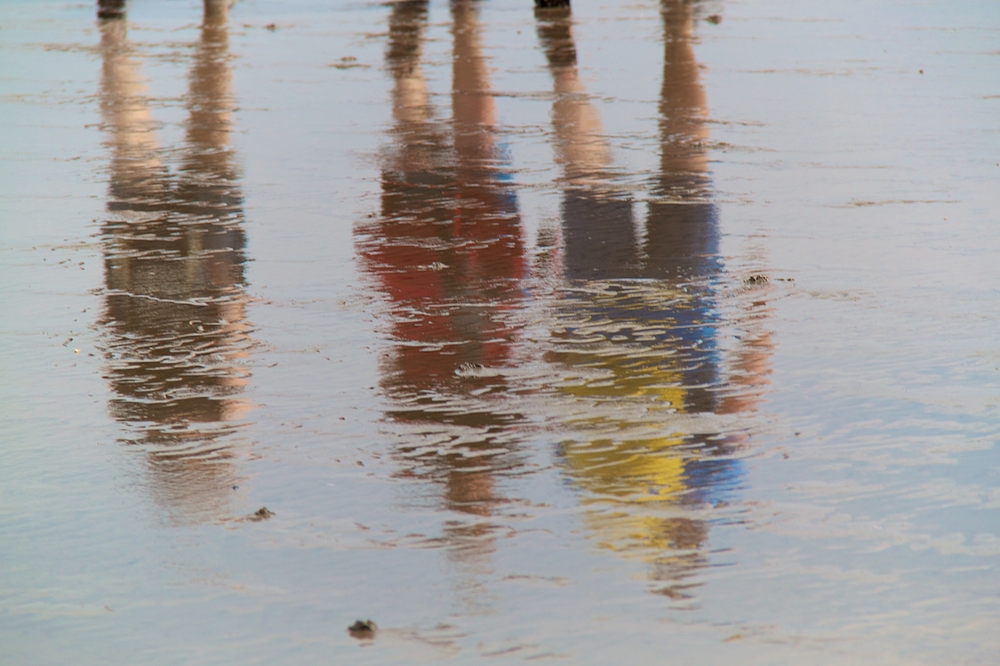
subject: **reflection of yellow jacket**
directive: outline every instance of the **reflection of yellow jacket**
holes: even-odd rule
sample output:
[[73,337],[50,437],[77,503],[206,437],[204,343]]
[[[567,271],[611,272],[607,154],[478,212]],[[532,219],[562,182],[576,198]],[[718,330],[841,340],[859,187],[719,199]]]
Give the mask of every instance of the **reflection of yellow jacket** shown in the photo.
[[[680,386],[680,374],[674,370],[658,370],[646,364],[635,365],[627,355],[606,358],[603,366],[614,374],[611,379],[563,388],[567,393],[606,404],[610,398],[612,411],[619,401],[637,403],[627,407],[646,406],[644,411],[635,410],[634,422],[629,417],[595,416],[577,424],[585,430],[598,430],[604,436],[585,442],[567,442],[563,448],[563,455],[570,473],[579,485],[594,495],[588,502],[601,501],[639,503],[653,501],[675,500],[686,490],[683,454],[676,449],[684,440],[682,432],[665,435],[640,436],[667,427],[671,415],[684,410],[686,389]],[[630,369],[644,371],[641,379],[628,375]],[[626,437],[620,439],[614,436],[617,431]],[[627,437],[630,431],[638,437]]]
[[560,321],[563,330],[556,333],[557,348],[546,357],[567,371],[558,391],[586,404],[588,416],[573,424],[590,443],[568,443],[562,452],[573,478],[600,499],[622,502],[641,502],[672,499],[684,491],[683,458],[675,448],[683,442],[683,433],[664,433],[674,416],[684,411],[689,399],[679,350],[690,342],[673,333],[679,321],[692,322],[693,299],[690,295],[661,287],[651,289],[632,284],[631,288],[588,294],[587,300],[568,309],[572,317]]
[[[692,521],[668,517],[687,488],[684,470],[685,458],[677,448],[683,441],[682,435],[676,434],[672,436],[615,442],[606,438],[586,443],[567,443],[563,449],[563,457],[570,472],[579,487],[592,494],[582,502],[590,507],[584,514],[584,522],[600,547],[649,562],[660,561],[672,551],[698,548],[705,530],[695,530],[699,534],[692,544],[689,534]],[[662,508],[667,515],[657,515]]]
[[587,511],[584,515],[584,524],[602,549],[610,550],[622,556],[674,567],[684,564],[690,564],[691,554],[695,556],[707,537],[708,527],[703,521],[680,517],[662,517],[650,514],[607,511]]
[[571,473],[580,486],[596,496],[587,502],[602,501],[635,503],[676,499],[686,489],[684,475],[684,460],[674,449],[684,440],[679,436],[673,435],[666,437],[638,440],[628,440],[617,443],[604,439],[594,441],[584,445],[572,443],[564,447],[564,457]]
[[[678,533],[678,528],[690,525],[691,521],[659,516],[657,509],[669,510],[670,505],[677,504],[687,488],[685,473],[685,457],[678,448],[685,440],[679,432],[667,436],[621,440],[602,438],[587,442],[567,442],[563,447],[563,457],[569,472],[578,486],[590,494],[582,503],[590,505],[584,516],[584,522],[600,547],[649,562],[661,561],[673,551],[700,547],[701,537],[692,542],[690,538]],[[627,431],[632,424],[620,422],[612,425]],[[696,530],[702,538],[704,530]]]
[[563,333],[556,333],[557,349],[546,356],[566,372],[559,391],[586,405],[586,416],[571,424],[580,437],[562,444],[562,458],[575,484],[590,495],[582,501],[590,507],[584,519],[601,547],[648,561],[660,561],[672,550],[698,548],[705,535],[703,529],[691,529],[692,521],[657,515],[660,510],[676,515],[675,507],[688,489],[684,466],[691,452],[681,447],[687,435],[671,425],[691,401],[679,351],[691,342],[671,333],[681,311],[686,311],[679,319],[691,321],[692,296],[661,288],[656,290],[623,294],[620,302],[611,294],[595,295],[585,306],[569,309],[576,322],[562,321]]

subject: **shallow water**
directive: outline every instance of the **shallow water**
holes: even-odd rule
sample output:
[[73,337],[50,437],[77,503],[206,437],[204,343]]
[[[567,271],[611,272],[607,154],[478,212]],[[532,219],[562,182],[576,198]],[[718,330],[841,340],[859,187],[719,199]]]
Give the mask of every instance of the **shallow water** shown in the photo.
[[[2,149],[0,164],[0,534],[0,662],[13,664],[114,663],[509,663],[539,659],[574,663],[991,664],[1000,656],[1000,471],[995,448],[1000,427],[1000,235],[994,232],[1000,203],[1000,12],[991,2],[636,2],[574,1],[572,12],[533,12],[527,0],[321,3],[250,0],[204,13],[200,2],[133,0],[125,19],[97,22],[93,5],[6,0],[0,20]],[[347,633],[357,618],[377,621],[375,638]]]

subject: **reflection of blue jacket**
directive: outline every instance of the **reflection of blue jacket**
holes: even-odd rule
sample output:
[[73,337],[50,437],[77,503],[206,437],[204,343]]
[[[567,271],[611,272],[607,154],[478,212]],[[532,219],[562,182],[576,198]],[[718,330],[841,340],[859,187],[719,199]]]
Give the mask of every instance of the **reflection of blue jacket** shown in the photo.
[[[727,500],[740,483],[745,474],[744,466],[742,460],[727,458],[718,458],[701,457],[685,461],[685,474],[687,478],[687,484],[691,491],[684,501],[693,504],[706,503],[713,504],[717,502]],[[725,454],[723,449],[720,453]]]

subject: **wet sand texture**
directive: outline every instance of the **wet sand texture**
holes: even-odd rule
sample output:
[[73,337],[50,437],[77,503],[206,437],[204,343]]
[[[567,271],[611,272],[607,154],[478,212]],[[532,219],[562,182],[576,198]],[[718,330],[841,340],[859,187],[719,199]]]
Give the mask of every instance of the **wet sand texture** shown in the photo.
[[0,162],[0,664],[67,664],[565,663],[988,664],[1000,653],[1000,499],[997,457],[1000,331],[997,45],[1000,13],[987,2],[681,1],[400,0],[392,3],[114,1],[74,4],[7,0],[0,15],[0,106],[4,127]]

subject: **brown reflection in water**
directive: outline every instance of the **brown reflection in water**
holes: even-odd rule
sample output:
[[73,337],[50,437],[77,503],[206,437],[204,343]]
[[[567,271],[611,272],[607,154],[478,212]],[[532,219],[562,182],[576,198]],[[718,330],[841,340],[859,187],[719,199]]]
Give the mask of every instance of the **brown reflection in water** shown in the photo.
[[[705,149],[707,106],[692,46],[693,5],[682,0],[664,0],[662,7],[665,51],[660,102],[660,169],[653,181],[644,232],[636,227],[631,198],[615,186],[610,154],[599,115],[579,77],[569,8],[536,10],[537,30],[552,76],[555,95],[552,112],[556,158],[563,166],[563,264],[568,286],[555,315],[552,350],[545,357],[560,370],[559,392],[587,405],[572,412],[588,414],[567,424],[573,433],[561,450],[570,477],[587,493],[585,521],[600,546],[648,562],[656,590],[676,600],[689,599],[693,573],[706,565],[707,522],[690,517],[690,508],[721,500],[740,483],[740,463],[728,457],[740,440],[698,423],[693,417],[754,409],[767,373],[769,347],[762,343],[738,352],[733,378],[723,376],[726,363],[717,347],[715,329],[720,322],[713,285],[723,275],[718,256],[718,228]],[[755,391],[729,390],[729,381],[742,382]]]
[[[740,315],[740,328],[745,332],[738,347],[727,359],[727,386],[719,393],[717,412],[721,414],[731,414],[756,412],[766,393],[772,371],[771,358],[775,345],[770,332],[765,329],[771,310],[766,300],[768,288],[764,287],[756,290],[748,307],[744,307]],[[739,435],[731,435],[729,439],[740,439]]]
[[507,383],[499,372],[508,362],[514,335],[509,319],[518,306],[525,265],[521,226],[514,193],[506,179],[496,124],[496,113],[475,1],[455,0],[451,3],[453,50],[451,120],[439,119],[429,97],[420,61],[429,6],[424,0],[406,0],[392,4],[386,62],[393,78],[391,150],[383,165],[381,213],[374,223],[358,228],[358,246],[364,267],[388,297],[392,312],[391,349],[383,360],[381,385],[392,403],[387,415],[407,433],[397,451],[411,475],[441,482],[446,506],[475,519],[450,523],[445,534],[453,556],[467,562],[482,561],[494,549],[488,517],[499,500],[494,476],[518,465],[511,425],[521,417],[498,406],[492,397],[502,393]]
[[[184,144],[176,152],[160,147],[137,54],[127,38],[127,21],[118,19],[100,21],[103,70],[99,95],[102,117],[111,154],[108,216],[102,227],[105,261],[105,310],[102,323],[105,335],[106,376],[114,392],[109,408],[114,417],[131,428],[134,443],[146,448],[152,492],[175,520],[207,520],[224,514],[237,474],[230,436],[251,407],[243,394],[250,376],[244,362],[249,344],[243,269],[245,240],[239,174],[230,141],[233,101],[227,25],[228,1],[206,0],[199,42],[195,46],[186,101],[188,112]],[[174,165],[167,162],[171,155],[180,156]]]

